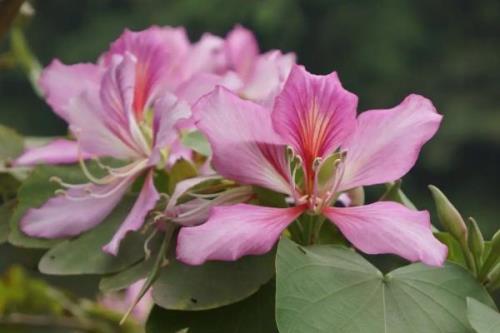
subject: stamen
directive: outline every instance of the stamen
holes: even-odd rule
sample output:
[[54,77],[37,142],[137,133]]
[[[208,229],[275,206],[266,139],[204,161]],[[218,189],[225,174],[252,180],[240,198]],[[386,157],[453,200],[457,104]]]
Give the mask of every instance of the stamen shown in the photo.
[[313,162],[312,167],[312,168],[314,172],[318,172],[322,162],[323,162],[323,159],[320,157],[316,157]]
[[85,187],[89,185],[87,184],[70,184],[63,181],[62,180],[62,179],[56,176],[53,176],[49,178],[49,181],[52,182],[56,183],[61,186],[67,188],[71,189],[72,188],[76,189],[80,189]]

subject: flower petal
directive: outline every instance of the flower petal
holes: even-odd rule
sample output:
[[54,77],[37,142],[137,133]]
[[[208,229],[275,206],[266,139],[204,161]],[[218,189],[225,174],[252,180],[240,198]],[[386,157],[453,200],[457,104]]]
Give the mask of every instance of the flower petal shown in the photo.
[[101,80],[102,72],[98,66],[93,64],[87,63],[72,65],[65,65],[56,59],[42,71],[39,81],[40,87],[44,94],[48,104],[51,106],[55,113],[68,122],[68,108],[70,100],[84,91],[88,89],[98,89]]
[[226,67],[226,61],[224,51],[224,40],[221,38],[208,33],[204,33],[198,42],[193,45],[183,64],[186,71],[182,74],[185,75],[181,78],[180,82],[190,79],[194,75],[202,72],[211,73],[217,73]]
[[289,182],[289,172],[285,154],[285,148],[277,134],[273,130],[269,110],[249,101],[244,101],[224,88],[219,87],[212,93],[204,97],[196,104],[194,112],[197,125],[209,141],[213,150],[213,165],[218,172],[227,178],[238,181],[243,184],[258,185],[283,193],[291,194]]
[[344,190],[363,185],[370,185],[383,183],[396,180],[405,175],[414,165],[422,147],[437,131],[442,118],[428,99],[418,95],[410,95],[399,105],[391,109],[366,111],[358,117],[358,125],[356,130],[343,147],[348,151],[345,163],[345,170],[339,190]]
[[158,149],[162,149],[173,144],[175,140],[180,136],[176,128],[177,124],[182,120],[191,117],[191,107],[185,102],[178,99],[175,95],[168,93],[164,93],[154,104],[154,120],[153,124],[154,138],[154,148]]
[[120,124],[114,123],[113,129],[109,127],[107,120],[109,113],[106,113],[98,95],[98,91],[86,91],[79,96],[73,99],[70,103],[69,110],[70,117],[69,122],[71,131],[75,134],[83,152],[97,156],[110,156],[121,159],[135,158],[141,156],[136,145],[127,133],[127,128],[120,131]]
[[[56,139],[45,145],[40,147],[32,148],[28,149],[14,161],[14,166],[31,166],[39,164],[71,164],[79,161],[79,154],[78,143],[74,141],[63,139]],[[82,153],[82,158],[91,158],[89,154]]]
[[151,101],[151,96],[153,96],[164,88],[172,89],[178,85],[179,77],[185,70],[181,63],[186,57],[190,49],[190,44],[186,32],[183,28],[163,27],[153,26],[145,30],[136,32],[126,29],[122,35],[112,44],[109,51],[102,56],[101,61],[109,65],[112,61],[112,58],[117,55],[123,56],[128,53],[132,54],[137,60],[136,77],[137,86],[141,89],[136,89],[135,108],[141,109]]
[[349,134],[354,130],[357,102],[357,97],[343,88],[335,72],[325,76],[310,75],[302,66],[294,65],[281,93],[276,98],[275,106],[272,116],[275,129],[284,139],[292,145],[295,150],[302,158],[307,169],[312,168],[312,163],[316,157],[324,157],[331,153],[341,145]]
[[226,38],[225,45],[225,50],[229,67],[233,69],[245,80],[252,72],[259,53],[259,48],[254,34],[249,30],[239,25],[238,25],[230,31]]
[[[60,195],[52,198],[39,208],[29,209],[20,222],[20,226],[22,231],[30,236],[44,238],[57,238],[77,235],[94,227],[103,221],[111,212],[121,199],[128,188],[135,178],[131,177],[119,179],[109,185],[101,186],[90,184],[85,184],[78,188],[74,188],[67,191],[66,195]],[[88,193],[92,192],[94,196]]]
[[136,231],[140,229],[144,223],[146,216],[155,206],[160,197],[154,185],[153,178],[154,171],[150,171],[147,176],[141,191],[131,211],[125,220],[118,229],[110,242],[103,247],[103,250],[108,253],[113,255],[117,255],[120,243],[129,231]]
[[244,87],[240,90],[240,94],[247,99],[254,101],[266,106],[272,106],[274,99],[280,92],[288,76],[295,61],[295,55],[290,53],[284,55],[279,51],[272,51],[258,57],[252,72],[247,78]]
[[208,260],[234,261],[246,255],[259,255],[270,251],[276,242],[283,230],[303,212],[304,207],[282,208],[274,208],[257,206],[245,204],[238,204],[231,206],[222,206],[213,208],[208,221],[199,226],[182,228],[179,233],[177,243],[177,257],[180,261],[192,265],[199,265]]
[[390,202],[377,202],[369,205],[344,208],[329,207],[324,210],[324,214],[338,227],[346,238],[358,249],[369,254],[379,254],[388,253],[398,255],[410,261],[420,261],[433,266],[441,266],[445,261],[447,254],[447,247],[436,239],[432,233],[429,214],[427,211],[417,211],[411,210],[398,203]]

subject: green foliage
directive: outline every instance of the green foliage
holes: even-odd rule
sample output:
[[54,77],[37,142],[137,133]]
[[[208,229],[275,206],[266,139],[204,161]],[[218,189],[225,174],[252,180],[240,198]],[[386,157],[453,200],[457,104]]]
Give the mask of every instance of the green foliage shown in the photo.
[[482,286],[464,269],[453,264],[447,264],[442,268],[434,268],[419,264],[414,264],[383,274],[354,251],[342,247],[330,246],[316,246],[304,248],[283,237],[279,244],[277,258],[277,322],[281,333],[293,332],[300,333],[310,333],[313,326],[315,332],[357,332],[361,333],[392,332],[471,332],[466,317],[466,297],[473,297],[492,306],[493,302]]
[[9,224],[9,220],[12,214],[15,202],[11,200],[11,202],[4,203],[4,204],[0,206],[0,244],[1,244],[7,241],[10,230]]
[[192,266],[184,264],[176,260],[174,251],[171,252],[168,264],[161,269],[160,274],[153,286],[153,297],[156,303],[162,307],[173,310],[205,310],[219,307],[239,301],[254,293],[274,276],[274,251],[262,256],[247,256],[235,262],[208,262],[200,266]]
[[0,125],[0,161],[2,162],[10,160],[15,158],[20,155],[23,151],[24,147],[24,141],[22,137],[15,131],[5,126]]
[[467,297],[467,317],[472,327],[476,333],[495,333],[499,331],[500,325],[500,313],[494,309],[472,298]]
[[211,310],[193,312],[189,311],[166,310],[159,307],[154,307],[147,322],[146,329],[146,333],[175,333],[182,332],[197,333],[278,333],[274,318],[274,280],[261,287],[255,294],[240,302],[230,305]]

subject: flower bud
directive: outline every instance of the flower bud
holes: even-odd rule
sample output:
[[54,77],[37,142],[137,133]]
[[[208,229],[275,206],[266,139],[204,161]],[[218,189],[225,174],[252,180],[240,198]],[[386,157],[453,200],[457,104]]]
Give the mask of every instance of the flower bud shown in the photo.
[[481,268],[479,276],[480,280],[483,280],[486,276],[499,260],[500,256],[500,230],[498,230],[494,235],[491,241],[491,247],[488,255],[484,262],[484,263]]
[[469,225],[470,225],[468,237],[469,247],[474,257],[474,259],[478,268],[481,266],[482,261],[482,257],[484,250],[484,239],[482,234],[474,218],[469,217]]
[[463,219],[459,212],[443,193],[436,187],[432,185],[429,185],[429,188],[432,194],[435,204],[439,220],[446,231],[448,231],[454,238],[458,240],[461,245],[467,247],[467,228]]

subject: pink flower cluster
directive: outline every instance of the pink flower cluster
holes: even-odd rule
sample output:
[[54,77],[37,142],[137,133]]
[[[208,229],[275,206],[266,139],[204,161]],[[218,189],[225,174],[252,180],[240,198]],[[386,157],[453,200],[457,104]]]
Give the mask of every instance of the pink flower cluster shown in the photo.
[[[89,181],[84,184],[69,184],[56,178],[63,188],[58,195],[39,208],[29,210],[20,223],[22,230],[31,236],[47,238],[74,236],[91,229],[105,219],[133,184],[144,179],[138,198],[114,236],[104,248],[108,253],[118,254],[120,242],[128,232],[141,229],[147,216],[156,207],[161,195],[154,182],[156,172],[167,170],[179,159],[192,160],[193,152],[182,144],[181,136],[192,131],[200,131],[210,143],[212,154],[209,158],[213,170],[200,176],[180,182],[168,200],[164,216],[181,225],[177,243],[177,258],[187,264],[198,265],[208,260],[236,260],[242,256],[263,254],[270,250],[287,227],[302,215],[323,216],[334,224],[356,248],[368,254],[389,253],[431,265],[442,265],[448,249],[433,237],[428,212],[411,210],[395,202],[377,202],[363,206],[335,207],[334,202],[349,189],[394,181],[405,175],[415,163],[422,147],[438,130],[441,118],[430,101],[420,95],[410,95],[394,108],[367,111],[357,115],[357,97],[342,86],[336,73],[320,76],[311,74],[295,62],[295,56],[275,50],[261,54],[253,33],[238,25],[224,39],[207,33],[197,43],[190,43],[183,28],[155,27],[139,32],[125,31],[95,63],[65,65],[55,59],[43,72],[39,83],[52,110],[68,123],[73,140],[56,140],[44,147],[27,151],[17,161],[18,165],[74,163],[79,162]],[[178,205],[178,199],[197,184],[222,177],[241,185],[225,191],[214,199],[198,198]],[[276,208],[251,204],[252,186],[262,187],[286,195],[289,208]],[[97,178],[85,164],[88,159],[96,161],[107,173]],[[119,167],[104,166],[100,159],[106,157],[124,161]]]

